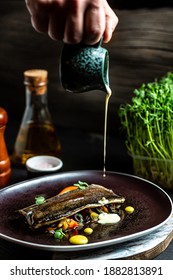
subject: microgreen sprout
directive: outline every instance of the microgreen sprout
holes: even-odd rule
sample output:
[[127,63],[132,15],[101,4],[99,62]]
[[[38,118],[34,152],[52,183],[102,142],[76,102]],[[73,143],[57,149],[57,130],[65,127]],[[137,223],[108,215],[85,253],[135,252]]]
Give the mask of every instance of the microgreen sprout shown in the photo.
[[60,239],[61,240],[65,235],[62,230],[62,228],[55,230],[54,235],[54,236],[56,239]]
[[77,181],[79,182],[73,185],[76,186],[80,188],[80,189],[84,189],[89,186],[88,183],[80,181]]
[[[120,107],[119,114],[122,128],[125,133],[125,141],[128,152],[133,156],[146,157],[150,159],[148,169],[146,169],[146,161],[138,161],[135,167],[135,160],[134,163],[134,169],[137,168],[143,177],[153,179],[158,183],[165,180],[164,184],[172,184],[173,180],[173,163],[171,162],[173,159],[173,73],[169,72],[159,80],[155,79],[155,81],[146,84],[142,84],[140,88],[134,90],[134,95],[130,104],[122,104]],[[172,164],[172,165],[168,163],[169,160]]]
[[36,198],[35,196],[35,201],[36,205],[40,205],[44,203],[45,201],[45,200],[44,196],[37,196]]

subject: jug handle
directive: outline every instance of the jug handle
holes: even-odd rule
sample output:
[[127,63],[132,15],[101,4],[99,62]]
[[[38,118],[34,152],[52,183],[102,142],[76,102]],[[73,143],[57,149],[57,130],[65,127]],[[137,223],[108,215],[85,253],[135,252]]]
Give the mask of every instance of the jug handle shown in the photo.
[[101,46],[103,42],[103,35],[100,40],[95,44],[92,46],[97,48],[101,47]]

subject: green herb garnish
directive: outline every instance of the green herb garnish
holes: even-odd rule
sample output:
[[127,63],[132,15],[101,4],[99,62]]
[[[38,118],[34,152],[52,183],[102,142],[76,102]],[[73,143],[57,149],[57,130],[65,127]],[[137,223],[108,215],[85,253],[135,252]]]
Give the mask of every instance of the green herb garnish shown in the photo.
[[54,235],[54,236],[56,239],[60,239],[61,240],[65,235],[62,230],[62,228],[61,228],[57,230],[55,230]]
[[40,205],[44,203],[45,201],[45,200],[44,196],[37,196],[35,199],[35,203],[38,205]]
[[83,190],[84,189],[88,187],[89,186],[88,183],[80,181],[77,181],[79,182],[73,185],[76,186]]

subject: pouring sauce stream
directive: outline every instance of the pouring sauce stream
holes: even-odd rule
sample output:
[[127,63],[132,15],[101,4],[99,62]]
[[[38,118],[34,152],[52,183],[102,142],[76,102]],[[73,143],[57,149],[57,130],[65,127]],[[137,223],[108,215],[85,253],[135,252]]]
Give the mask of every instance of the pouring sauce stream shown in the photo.
[[109,86],[108,85],[104,85],[106,86],[107,94],[106,92],[105,107],[105,112],[104,127],[104,154],[103,169],[103,177],[107,176],[106,175],[106,152],[107,136],[107,122],[108,106],[110,97],[112,93],[112,92]]

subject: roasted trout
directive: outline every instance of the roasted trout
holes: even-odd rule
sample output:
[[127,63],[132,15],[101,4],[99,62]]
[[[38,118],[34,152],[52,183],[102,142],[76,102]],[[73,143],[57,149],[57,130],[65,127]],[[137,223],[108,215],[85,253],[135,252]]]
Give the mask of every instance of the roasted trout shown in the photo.
[[87,208],[93,208],[113,203],[119,207],[125,201],[125,197],[120,197],[111,190],[99,185],[92,184],[84,189],[79,188],[75,190],[59,195],[53,197],[46,200],[43,204],[39,205],[34,204],[28,207],[18,210],[26,219],[29,225],[32,229],[36,229],[44,226],[52,224],[60,220],[73,215],[76,213],[81,211]]

